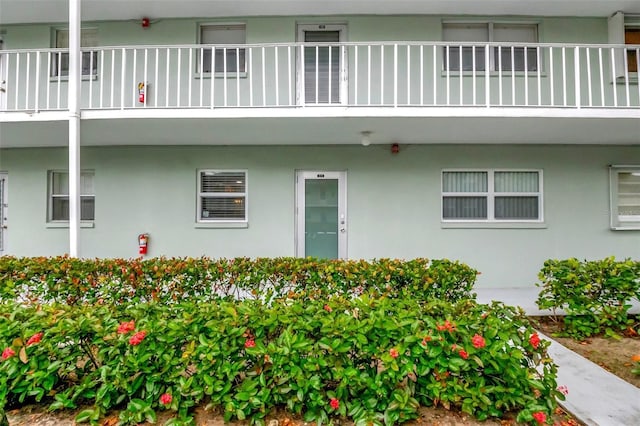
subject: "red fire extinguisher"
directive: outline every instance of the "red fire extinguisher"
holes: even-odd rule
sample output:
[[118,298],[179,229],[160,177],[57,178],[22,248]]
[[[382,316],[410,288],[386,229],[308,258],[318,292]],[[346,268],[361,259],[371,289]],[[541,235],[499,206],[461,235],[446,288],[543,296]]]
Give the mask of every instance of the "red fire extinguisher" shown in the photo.
[[148,247],[149,235],[147,234],[139,234],[138,236],[139,254],[142,255],[146,255],[147,253]]
[[143,82],[139,82],[138,85],[138,102],[142,104],[146,103],[145,102],[145,83]]

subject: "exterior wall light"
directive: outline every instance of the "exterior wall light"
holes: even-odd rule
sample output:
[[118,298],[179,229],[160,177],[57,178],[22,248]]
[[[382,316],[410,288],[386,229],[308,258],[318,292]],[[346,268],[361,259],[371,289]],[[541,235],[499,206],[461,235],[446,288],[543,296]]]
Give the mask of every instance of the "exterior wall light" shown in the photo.
[[361,134],[361,142],[362,146],[368,146],[371,144],[370,135],[373,133],[370,131],[362,131]]

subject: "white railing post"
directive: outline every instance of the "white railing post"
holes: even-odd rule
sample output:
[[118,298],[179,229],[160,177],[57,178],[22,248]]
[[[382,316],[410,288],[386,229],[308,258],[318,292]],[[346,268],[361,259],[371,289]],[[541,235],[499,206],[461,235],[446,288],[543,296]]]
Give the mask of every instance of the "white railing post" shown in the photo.
[[394,107],[398,107],[398,46],[396,42],[394,45],[394,75],[393,73],[394,79]]
[[580,60],[579,47],[576,46],[574,49],[575,50],[574,57],[574,63],[575,85],[575,105],[579,110],[581,107],[581,90],[580,67]]
[[485,44],[485,102],[487,108],[491,107],[491,94],[490,81],[491,81],[489,61],[490,59],[490,51],[489,53],[490,46]]

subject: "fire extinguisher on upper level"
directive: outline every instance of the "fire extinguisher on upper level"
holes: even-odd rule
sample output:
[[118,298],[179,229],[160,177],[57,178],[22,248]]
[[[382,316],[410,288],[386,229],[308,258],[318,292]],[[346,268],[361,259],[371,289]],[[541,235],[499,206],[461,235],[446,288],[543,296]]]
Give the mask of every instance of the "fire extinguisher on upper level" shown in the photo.
[[138,236],[139,254],[142,255],[146,255],[148,250],[148,247],[149,235],[145,233],[143,234],[139,234]]
[[138,85],[138,102],[142,104],[145,104],[145,83],[143,82],[139,82]]

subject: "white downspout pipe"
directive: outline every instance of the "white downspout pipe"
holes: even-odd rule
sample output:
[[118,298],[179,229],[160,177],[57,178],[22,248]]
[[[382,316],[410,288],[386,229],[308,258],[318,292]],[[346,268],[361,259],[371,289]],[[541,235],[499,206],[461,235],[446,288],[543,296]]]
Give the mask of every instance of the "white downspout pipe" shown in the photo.
[[69,128],[69,145],[68,149],[69,159],[69,253],[70,257],[80,257],[79,235],[80,227],[80,104],[81,62],[80,42],[81,36],[81,0],[69,0],[69,63],[68,86]]

